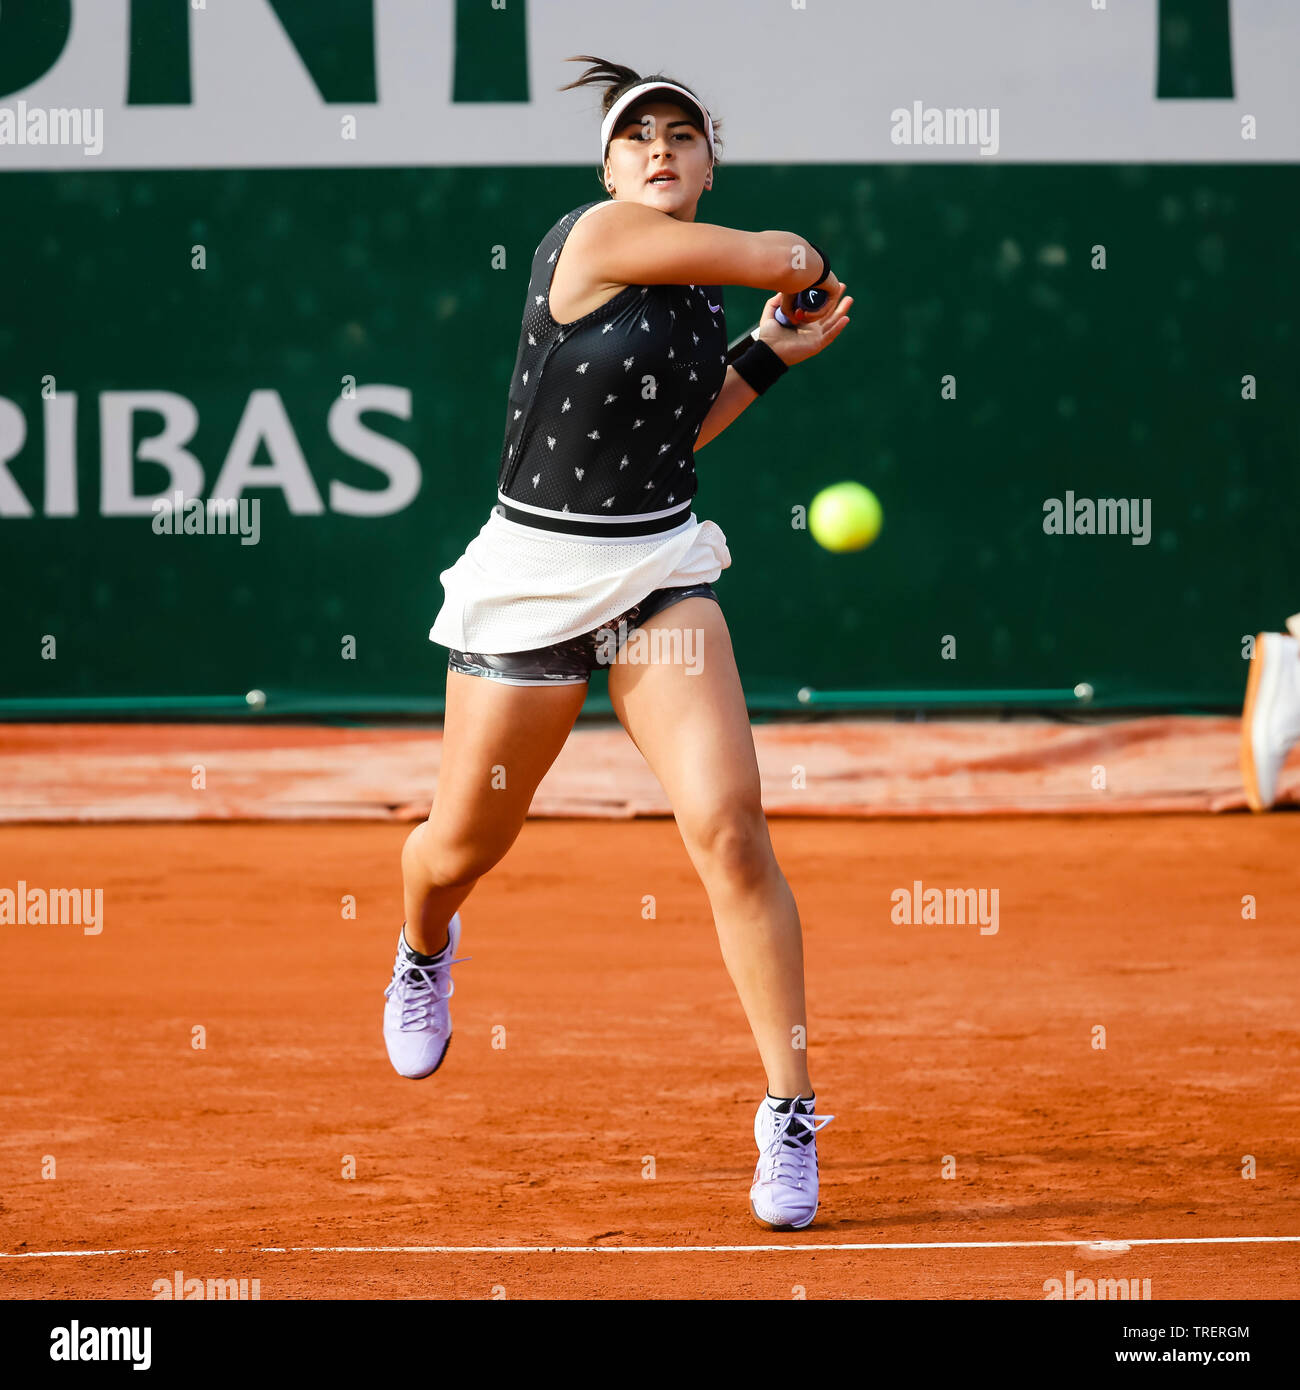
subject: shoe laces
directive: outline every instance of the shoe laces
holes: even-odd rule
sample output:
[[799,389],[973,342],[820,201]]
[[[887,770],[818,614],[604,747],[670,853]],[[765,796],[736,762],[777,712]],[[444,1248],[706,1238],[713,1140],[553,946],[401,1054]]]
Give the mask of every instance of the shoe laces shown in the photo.
[[385,999],[396,993],[401,1011],[400,1031],[418,1031],[428,1027],[438,1004],[452,997],[455,987],[449,972],[450,966],[468,961],[471,957],[442,960],[426,965],[420,965],[399,952],[392,979],[385,990]]
[[805,1179],[816,1176],[817,1162],[814,1136],[836,1117],[832,1115],[805,1114],[797,1109],[799,1103],[796,1097],[789,1112],[770,1111],[773,1128],[765,1146],[761,1151],[759,1163],[762,1182],[780,1182],[803,1189]]

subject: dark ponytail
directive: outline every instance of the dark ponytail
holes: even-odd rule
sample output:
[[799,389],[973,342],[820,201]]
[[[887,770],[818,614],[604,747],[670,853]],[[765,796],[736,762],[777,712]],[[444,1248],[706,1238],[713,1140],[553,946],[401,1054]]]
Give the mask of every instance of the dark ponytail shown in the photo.
[[[645,81],[658,81],[669,82],[690,92],[705,106],[703,102],[688,84],[662,73],[656,73],[643,76],[627,66],[589,55],[576,55],[565,60],[592,64],[574,81],[557,89],[563,91],[585,86],[605,87],[601,100],[601,116],[605,116],[624,92]],[[722,145],[720,120],[714,116],[714,163],[720,163],[718,153]]]

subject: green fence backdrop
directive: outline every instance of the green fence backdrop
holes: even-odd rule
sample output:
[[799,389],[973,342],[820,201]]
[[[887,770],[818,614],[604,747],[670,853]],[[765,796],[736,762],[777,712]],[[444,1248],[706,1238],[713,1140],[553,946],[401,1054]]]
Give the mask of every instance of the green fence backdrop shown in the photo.
[[[787,227],[826,245],[856,301],[850,328],[830,351],[793,371],[699,456],[697,512],[725,530],[734,560],[717,584],[754,708],[801,708],[797,692],[1066,692],[1088,681],[1098,707],[1229,708],[1242,697],[1244,637],[1300,608],[1300,375],[1300,178],[1295,164],[1040,165],[993,162],[725,166],[700,218],[751,229]],[[426,640],[441,594],[437,573],[454,561],[492,507],[510,371],[533,247],[561,213],[600,194],[591,166],[41,171],[0,173],[0,576],[0,713],[58,712],[150,696],[174,703],[266,690],[269,712],[437,710],[446,653]],[[168,476],[147,454],[163,417],[139,409],[125,441],[112,404],[121,392],[165,392],[198,417],[187,445],[211,488],[243,427],[255,444],[244,495],[261,501],[261,539],[154,534],[151,517],[104,514],[123,450],[138,494],[161,490]],[[338,488],[383,491],[384,472],[340,444],[328,421],[348,379],[410,403],[364,414],[365,429],[392,441],[418,465],[419,492],[391,515],[357,515]],[[881,497],[885,528],[868,551],[832,556],[792,522],[821,486],[859,478]],[[1148,536],[1046,534],[1044,503],[1067,496],[1145,501]],[[761,293],[730,289],[726,317],[733,336],[757,316]]]

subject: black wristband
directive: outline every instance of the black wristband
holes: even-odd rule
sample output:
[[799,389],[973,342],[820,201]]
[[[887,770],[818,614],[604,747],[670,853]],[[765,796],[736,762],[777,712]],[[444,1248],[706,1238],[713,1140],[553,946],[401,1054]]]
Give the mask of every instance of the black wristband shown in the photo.
[[757,338],[731,365],[753,390],[760,395],[766,392],[775,381],[788,370],[788,366],[768,344]]
[[824,251],[805,237],[804,242],[821,257],[823,264],[823,272],[819,279],[805,289],[822,285],[831,273],[831,268],[829,259]]

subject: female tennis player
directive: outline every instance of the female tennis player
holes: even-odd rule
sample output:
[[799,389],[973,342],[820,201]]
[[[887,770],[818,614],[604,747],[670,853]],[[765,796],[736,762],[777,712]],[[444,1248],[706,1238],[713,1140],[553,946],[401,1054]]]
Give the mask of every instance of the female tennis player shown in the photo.
[[[791,367],[823,350],[843,331],[851,302],[822,252],[792,231],[750,232],[696,222],[697,205],[714,181],[716,128],[703,102],[680,82],[583,55],[590,68],[566,87],[603,86],[602,181],[609,196],[566,212],[535,249],[507,409],[495,507],[460,559],[441,575],[446,597],[429,636],[449,649],[442,762],[431,815],[406,840],[402,860],[406,917],[385,1007],[384,1032],[390,1059],[401,1076],[420,1079],[438,1071],[450,1041],[451,970],[461,943],[460,905],[519,835],[536,787],[561,749],[584,702],[590,671],[608,663],[612,707],[668,795],[687,850],[708,894],[723,956],[753,1032],[768,1083],[753,1128],[760,1153],[749,1200],[754,1217],[771,1230],[801,1229],[813,1222],[819,1197],[815,1134],[834,1116],[816,1114],[808,1070],[801,928],[792,893],[775,859],[763,811],[755,747],[727,628],[712,583],[731,562],[722,530],[694,515],[695,456]],[[728,367],[723,284],[771,290],[754,343]],[[813,315],[799,310],[794,296],[813,285],[827,292],[826,304]],[[619,661],[632,633],[666,660]],[[697,638],[699,659],[687,661],[681,634]]]

